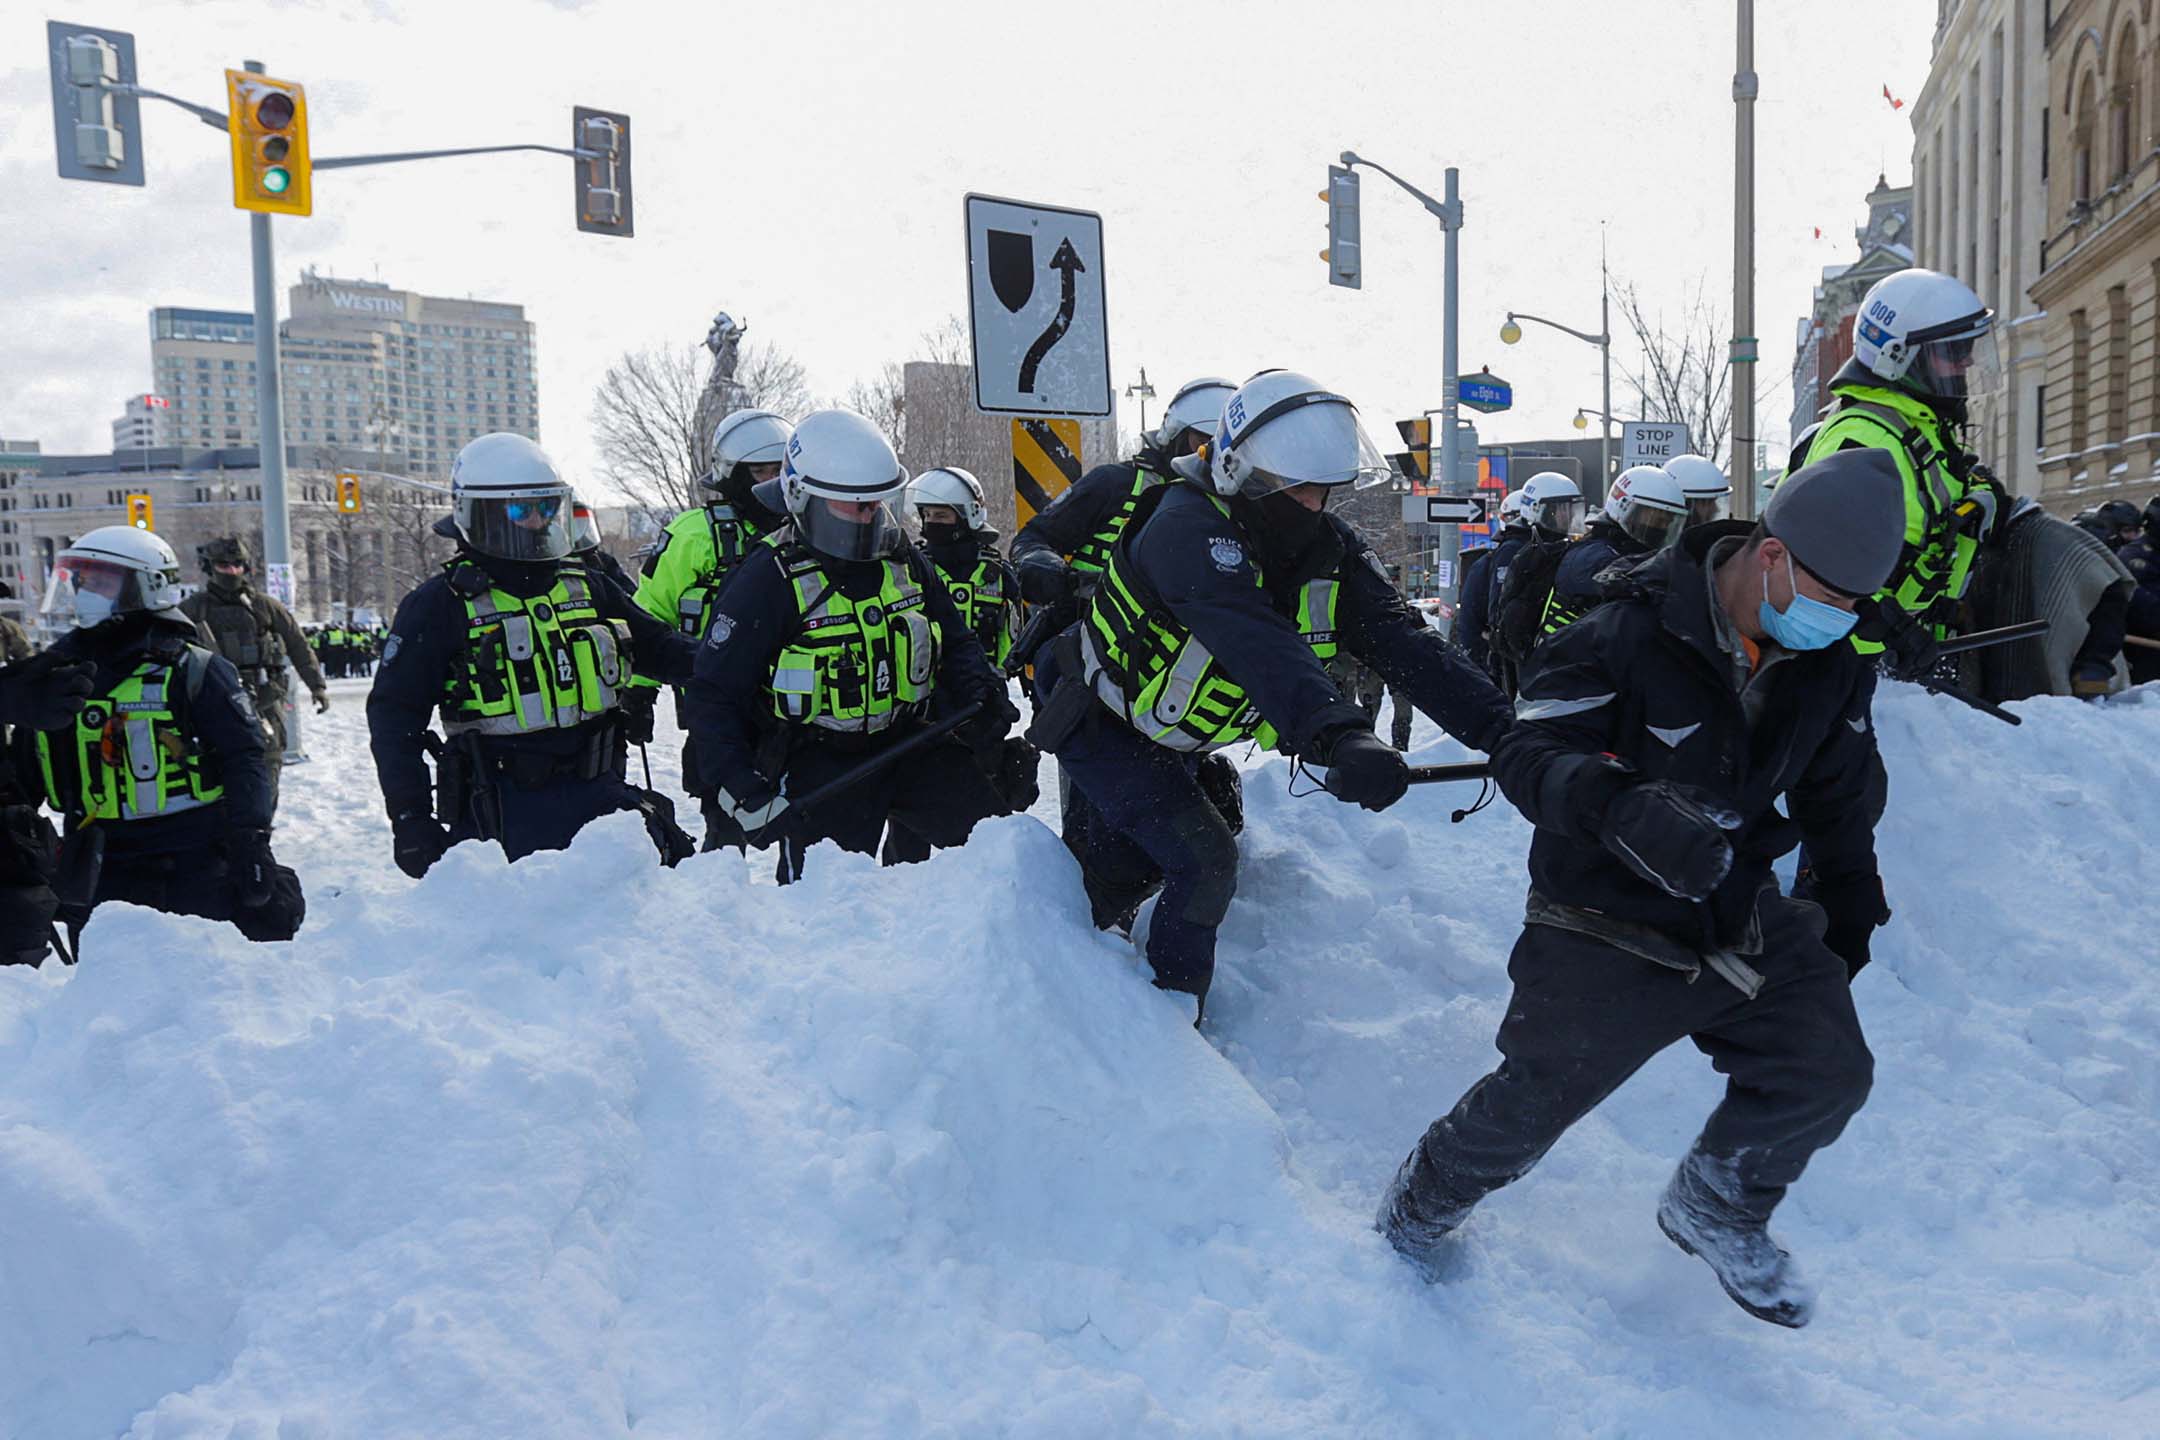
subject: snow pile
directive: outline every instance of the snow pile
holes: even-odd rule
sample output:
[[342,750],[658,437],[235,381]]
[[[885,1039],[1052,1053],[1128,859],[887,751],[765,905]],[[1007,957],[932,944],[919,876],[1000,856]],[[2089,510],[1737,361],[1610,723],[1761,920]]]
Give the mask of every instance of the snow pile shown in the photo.
[[640,825],[622,816],[517,867],[465,846],[416,887],[392,871],[355,702],[310,725],[316,764],[289,774],[281,845],[311,884],[310,926],[293,946],[253,947],[223,928],[112,906],[92,925],[79,971],[0,971],[0,1430],[18,1437],[973,1436],[2128,1435],[2158,1433],[2160,1005],[2146,867],[2160,840],[2160,700],[2028,702],[2019,731],[1901,688],[1878,711],[1895,787],[1882,847],[1896,918],[1857,994],[1879,1061],[1874,1099],[1781,1211],[1780,1232],[1823,1286],[1818,1322],[1797,1335],[1750,1321],[1654,1229],[1654,1197],[1717,1095],[1718,1077],[1686,1046],[1659,1058],[1465,1230],[1460,1278],[1427,1288],[1366,1228],[1380,1186],[1421,1128],[1491,1064],[1528,829],[1504,804],[1453,827],[1470,787],[1421,792],[1382,817],[1287,793],[1279,761],[1252,768],[1243,877],[1203,1038],[1178,1000],[1150,989],[1128,943],[1093,932],[1068,857],[1035,819],[997,821],[965,850],[890,872],[826,848],[791,889],[730,854],[656,872]]

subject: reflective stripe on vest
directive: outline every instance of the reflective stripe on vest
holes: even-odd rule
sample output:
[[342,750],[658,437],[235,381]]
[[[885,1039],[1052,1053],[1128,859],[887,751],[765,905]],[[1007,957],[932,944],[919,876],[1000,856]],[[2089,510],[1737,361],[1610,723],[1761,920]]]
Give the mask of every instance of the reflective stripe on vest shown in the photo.
[[714,567],[684,589],[677,601],[678,628],[686,635],[701,639],[710,627],[712,606],[725,582],[759,541],[759,532],[740,517],[730,504],[705,507],[708,530],[715,559]]
[[1069,558],[1070,569],[1081,574],[1098,574],[1106,568],[1113,550],[1132,517],[1141,498],[1150,490],[1168,482],[1170,478],[1136,465],[1134,482],[1116,509],[1095,533],[1082,542]]
[[956,578],[939,566],[952,600],[965,626],[979,640],[993,666],[1003,666],[1016,638],[1018,614],[1014,596],[1007,592],[1005,571],[993,555],[985,554],[965,577]]
[[617,707],[617,689],[628,677],[629,626],[600,614],[582,566],[559,568],[554,586],[546,595],[525,599],[492,588],[477,595],[462,595],[467,613],[467,634],[441,702],[446,730],[453,735],[468,733],[501,735],[570,728],[602,717]]
[[[1252,739],[1272,749],[1279,737],[1237,682],[1221,670],[1208,648],[1163,607],[1144,602],[1131,574],[1128,547],[1116,548],[1090,603],[1080,634],[1083,676],[1101,700],[1146,738],[1177,751],[1206,751]],[[1316,659],[1324,664],[1336,655],[1340,583],[1331,577],[1310,582],[1300,589],[1296,623]],[[1227,518],[1229,512],[1218,498],[1208,497]],[[1265,585],[1256,570],[1255,585]]]
[[129,821],[174,814],[222,799],[222,786],[207,773],[205,758],[180,727],[171,696],[179,665],[146,658],[135,671],[79,711],[69,731],[39,732],[35,741],[47,801],[55,810],[81,820]]
[[819,556],[793,546],[780,559],[796,598],[798,621],[795,633],[776,659],[769,687],[774,715],[784,721],[848,733],[879,733],[902,717],[919,711],[931,697],[941,638],[925,611],[926,593],[903,558],[882,559],[878,594],[861,602],[846,597],[831,581]]

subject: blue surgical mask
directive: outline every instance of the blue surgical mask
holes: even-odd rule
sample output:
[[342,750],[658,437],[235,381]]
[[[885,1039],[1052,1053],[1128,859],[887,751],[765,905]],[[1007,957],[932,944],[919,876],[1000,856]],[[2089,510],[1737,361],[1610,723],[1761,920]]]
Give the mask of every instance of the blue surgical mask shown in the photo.
[[1789,585],[1794,598],[1784,611],[1776,610],[1768,600],[1767,571],[1763,581],[1763,595],[1758,614],[1760,623],[1773,641],[1788,650],[1803,651],[1825,648],[1845,638],[1858,620],[1855,614],[1798,592],[1791,555],[1788,551],[1786,558]]

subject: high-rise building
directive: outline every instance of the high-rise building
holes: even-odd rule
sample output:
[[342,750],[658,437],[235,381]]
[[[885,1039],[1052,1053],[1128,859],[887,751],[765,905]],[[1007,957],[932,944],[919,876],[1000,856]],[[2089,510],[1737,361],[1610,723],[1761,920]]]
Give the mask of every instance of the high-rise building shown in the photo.
[[[290,293],[289,318],[281,324],[281,386],[286,444],[295,464],[309,464],[314,453],[359,448],[401,456],[406,474],[442,477],[464,442],[498,429],[539,439],[534,328],[518,304],[419,295],[374,282],[333,279],[308,271]],[[155,393],[171,402],[154,432],[159,442],[190,448],[219,448],[253,443],[257,437],[253,318],[244,313],[163,307],[152,311],[152,362]]]
[[1940,0],[1929,77],[1912,108],[1916,263],[1963,280],[1996,312],[1995,341],[2000,370],[1992,388],[1973,397],[1970,445],[2017,494],[2040,494],[2043,383],[2048,377],[2047,318],[2032,291],[2041,274],[2048,230],[2049,34],[2064,30],[2063,3],[2047,0]]
[[129,397],[123,415],[110,422],[114,451],[176,444],[169,399],[154,393]]

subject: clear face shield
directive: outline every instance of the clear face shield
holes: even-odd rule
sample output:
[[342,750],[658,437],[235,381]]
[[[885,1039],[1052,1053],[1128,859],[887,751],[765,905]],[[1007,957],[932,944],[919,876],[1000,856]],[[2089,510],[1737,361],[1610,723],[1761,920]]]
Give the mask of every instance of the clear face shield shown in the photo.
[[900,528],[890,503],[882,500],[865,502],[833,499],[808,493],[794,519],[799,538],[811,550],[839,561],[866,561],[891,552]]
[[143,571],[102,558],[65,554],[59,557],[41,603],[40,615],[49,625],[67,623],[86,629],[123,614],[153,610],[150,589],[157,582]]
[[559,560],[573,553],[571,508],[567,494],[559,491],[507,497],[468,495],[461,498],[464,532],[471,546],[482,554],[513,561],[526,562]]
[[1949,400],[1964,400],[1989,394],[1997,388],[2001,377],[1994,334],[1991,328],[1980,333],[1930,340],[1921,345],[1906,375],[1916,392]]
[[1256,498],[1302,485],[1364,489],[1384,482],[1392,474],[1348,402],[1302,404],[1274,418],[1261,417],[1236,443],[1227,460],[1244,496]]
[[1534,528],[1556,536],[1576,534],[1585,520],[1586,502],[1581,496],[1568,496],[1527,503],[1522,508],[1522,518]]
[[1639,504],[1630,508],[1621,523],[1623,530],[1650,550],[1660,550],[1677,543],[1689,523],[1689,516],[1684,513],[1653,508]]
[[1686,522],[1690,526],[1710,523],[1724,519],[1728,511],[1729,491],[1716,494],[1689,495]]
[[597,516],[586,505],[573,505],[571,526],[573,547],[576,553],[587,553],[601,548],[602,538]]

